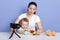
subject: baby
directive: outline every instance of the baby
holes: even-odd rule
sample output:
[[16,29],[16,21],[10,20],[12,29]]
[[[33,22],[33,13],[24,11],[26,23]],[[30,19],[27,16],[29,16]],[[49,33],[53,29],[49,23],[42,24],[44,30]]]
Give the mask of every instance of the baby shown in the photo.
[[24,34],[22,33],[29,30],[27,30],[28,28],[29,22],[27,18],[23,18],[19,21],[19,25],[21,25],[21,26],[18,30],[19,35],[20,34]]

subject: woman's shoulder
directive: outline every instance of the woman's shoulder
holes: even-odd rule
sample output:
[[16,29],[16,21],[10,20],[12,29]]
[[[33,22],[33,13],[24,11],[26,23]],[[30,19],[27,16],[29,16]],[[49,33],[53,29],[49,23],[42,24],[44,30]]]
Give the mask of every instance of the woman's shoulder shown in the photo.
[[23,14],[20,14],[18,18],[21,19],[19,18],[24,18],[26,15],[26,13],[21,13]]
[[34,17],[40,17],[38,15],[34,14]]
[[40,17],[37,15],[33,15],[35,16],[35,20],[36,22],[40,22]]
[[26,13],[23,13],[19,16],[23,16],[27,14]]

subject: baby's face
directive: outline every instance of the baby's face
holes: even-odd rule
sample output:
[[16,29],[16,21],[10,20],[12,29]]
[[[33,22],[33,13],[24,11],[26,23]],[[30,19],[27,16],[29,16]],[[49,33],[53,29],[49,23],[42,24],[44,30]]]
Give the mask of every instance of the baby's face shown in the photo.
[[26,29],[28,26],[28,22],[24,21],[22,21],[22,28]]

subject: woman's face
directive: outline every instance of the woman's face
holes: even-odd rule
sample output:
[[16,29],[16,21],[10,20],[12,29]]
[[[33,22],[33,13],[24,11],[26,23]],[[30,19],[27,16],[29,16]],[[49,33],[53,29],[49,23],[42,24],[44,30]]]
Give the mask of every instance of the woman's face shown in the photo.
[[30,14],[34,14],[35,11],[36,13],[36,6],[34,5],[30,5],[28,8],[28,13]]

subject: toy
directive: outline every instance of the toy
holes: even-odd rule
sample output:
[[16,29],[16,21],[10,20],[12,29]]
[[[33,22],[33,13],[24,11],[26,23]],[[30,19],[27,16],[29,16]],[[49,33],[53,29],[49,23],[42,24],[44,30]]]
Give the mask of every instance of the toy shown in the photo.
[[30,33],[33,33],[34,31],[35,30],[30,30]]
[[36,35],[38,33],[34,30],[30,30],[30,32],[31,34]]
[[38,33],[35,31],[34,30],[33,35],[36,35]]
[[56,32],[52,32],[52,36],[55,36],[56,34]]
[[27,35],[30,33],[26,31],[22,34]]
[[50,30],[49,29],[46,31],[46,35],[51,36],[52,35]]
[[56,32],[52,32],[49,28],[46,32],[46,35],[49,36],[55,36],[56,34]]

